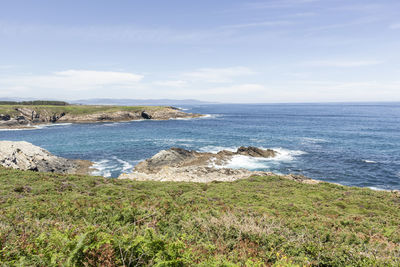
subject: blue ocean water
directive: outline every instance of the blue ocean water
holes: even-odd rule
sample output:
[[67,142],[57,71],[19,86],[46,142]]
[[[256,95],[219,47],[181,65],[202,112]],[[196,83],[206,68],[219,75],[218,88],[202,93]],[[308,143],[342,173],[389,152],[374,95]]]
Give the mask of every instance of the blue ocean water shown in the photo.
[[223,149],[234,149],[240,146],[253,146],[276,149],[280,153],[277,158],[268,160],[237,157],[228,166],[236,168],[242,167],[254,170],[265,170],[283,174],[292,173],[300,174],[313,178],[347,185],[369,187],[380,189],[400,189],[400,103],[375,103],[347,104],[280,104],[244,105],[234,104],[189,106],[184,108],[189,112],[209,114],[206,118],[186,120],[151,121],[138,121],[114,123],[79,124],[61,124],[39,127],[32,130],[0,130],[0,140],[24,140],[44,148],[57,155],[69,158],[87,159],[96,162],[96,166],[99,170],[96,174],[112,177],[116,177],[123,172],[129,172],[136,163],[153,155],[162,149],[173,147],[179,147],[204,151],[217,151]]

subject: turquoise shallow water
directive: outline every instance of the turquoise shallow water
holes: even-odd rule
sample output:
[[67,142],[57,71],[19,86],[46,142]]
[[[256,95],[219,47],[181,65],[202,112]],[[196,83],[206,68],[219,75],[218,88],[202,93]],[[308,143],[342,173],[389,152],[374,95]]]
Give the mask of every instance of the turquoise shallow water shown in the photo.
[[223,149],[234,149],[240,146],[253,146],[276,149],[280,154],[276,159],[270,160],[251,159],[243,157],[235,158],[228,166],[235,168],[242,167],[255,170],[265,170],[280,173],[298,173],[314,178],[347,185],[362,186],[383,189],[400,189],[400,103],[365,103],[363,104],[281,104],[259,105],[207,105],[182,107],[191,112],[197,112],[211,115],[206,118],[187,120],[149,121],[136,121],[120,123],[78,124],[64,124],[41,127],[33,130],[14,130],[10,131],[0,130],[0,140],[24,140],[44,148],[57,155],[69,158],[87,159],[96,162],[96,167],[100,170],[95,174],[116,177],[122,172],[129,172],[136,163],[153,155],[160,150],[175,147],[205,151],[217,151]]

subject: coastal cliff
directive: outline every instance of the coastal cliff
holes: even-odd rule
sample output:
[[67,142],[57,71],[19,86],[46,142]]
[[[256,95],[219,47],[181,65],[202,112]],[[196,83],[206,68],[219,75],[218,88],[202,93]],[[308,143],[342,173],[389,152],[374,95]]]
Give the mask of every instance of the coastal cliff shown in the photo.
[[20,105],[0,105],[0,128],[18,128],[27,127],[39,124],[54,123],[65,123],[69,122],[76,123],[110,122],[147,119],[145,120],[157,120],[180,119],[201,117],[201,114],[186,113],[174,107],[148,106],[100,106],[78,105],[55,106],[37,105],[26,106]]

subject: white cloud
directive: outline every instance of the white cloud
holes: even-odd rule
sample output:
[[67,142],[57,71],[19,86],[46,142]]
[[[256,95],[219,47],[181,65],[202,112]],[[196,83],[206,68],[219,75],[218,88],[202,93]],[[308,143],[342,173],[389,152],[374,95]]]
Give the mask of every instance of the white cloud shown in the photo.
[[63,71],[55,72],[49,75],[22,75],[0,78],[0,95],[12,95],[13,93],[28,92],[32,95],[35,91],[40,92],[47,92],[47,94],[53,93],[53,95],[57,95],[55,91],[74,91],[95,90],[99,88],[109,87],[111,91],[113,87],[122,87],[131,86],[138,83],[143,77],[142,75],[134,74],[126,72],[102,71],[88,70],[67,70]]
[[[211,101],[216,101],[229,103],[242,103],[259,101],[259,99],[265,96],[267,88],[260,84],[247,83],[243,84],[238,84],[223,86],[198,86],[194,87],[186,88],[182,90],[177,89],[168,91],[168,97],[178,99],[192,98],[200,100]],[[162,92],[159,92],[158,98],[163,98],[166,94]]]
[[277,21],[267,21],[248,23],[239,24],[227,25],[220,28],[233,29],[247,28],[254,27],[264,27],[277,26],[288,25],[292,24],[292,22],[284,20],[281,20]]
[[250,93],[258,92],[262,92],[266,88],[262,85],[258,84],[239,84],[237,85],[233,85],[224,87],[220,87],[210,88],[207,91],[212,95],[225,95],[228,99],[233,96],[234,97],[245,95],[247,95]]
[[49,79],[50,81],[55,78],[56,79],[63,79],[69,82],[74,82],[89,86],[107,85],[112,84],[127,84],[139,82],[143,77],[142,75],[134,74],[126,72],[103,71],[85,70],[67,70],[65,71],[55,72],[53,76],[45,76],[43,80]]
[[257,73],[248,68],[244,67],[230,67],[228,68],[205,68],[199,69],[195,71],[185,73],[184,72],[182,76],[192,81],[203,82],[221,83],[232,82],[235,77],[251,75]]
[[372,60],[357,60],[353,61],[345,60],[319,60],[317,61],[313,61],[305,62],[302,64],[306,66],[317,67],[331,67],[344,68],[359,67],[363,67],[377,65],[383,63],[382,61]]
[[166,81],[157,81],[153,83],[158,86],[175,87],[185,87],[188,83],[187,81],[179,80],[170,80]]

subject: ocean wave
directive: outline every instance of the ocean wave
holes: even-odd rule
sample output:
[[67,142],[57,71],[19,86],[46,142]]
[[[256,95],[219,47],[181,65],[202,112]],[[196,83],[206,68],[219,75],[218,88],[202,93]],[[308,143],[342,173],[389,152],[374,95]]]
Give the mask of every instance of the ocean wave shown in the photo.
[[198,149],[201,152],[207,152],[216,154],[217,153],[223,150],[225,150],[235,152],[240,147],[229,147],[215,146],[209,145],[211,146],[205,146]]
[[19,131],[34,130],[38,130],[38,128],[9,128],[11,129],[7,128],[5,129],[0,129],[0,133],[2,131]]
[[191,117],[187,118],[171,118],[168,120],[191,120],[195,118],[189,118]]
[[93,175],[107,177],[111,177],[114,171],[115,172],[120,173],[129,172],[133,169],[134,165],[141,161],[139,160],[124,160],[119,158],[115,156],[112,156],[112,157],[108,159],[104,159],[97,161],[94,162],[93,166],[96,170],[91,173]]
[[105,123],[101,125],[107,127],[112,127],[117,126],[121,124],[121,122],[112,122],[110,123]]
[[[279,147],[275,147],[277,148],[271,148],[279,154],[274,157],[270,159],[272,160],[279,161],[291,161],[295,160],[296,157],[302,155],[307,154],[307,152],[299,150],[291,150]],[[264,149],[268,149],[266,148],[261,148]]]
[[0,129],[0,131],[24,131],[37,130],[45,128],[53,127],[66,126],[72,125],[72,123],[53,123],[49,124],[31,125],[26,125],[27,128],[12,128]]
[[[199,117],[195,117],[181,118],[177,117],[179,118],[171,118],[167,120],[192,120],[207,119],[211,119],[216,118],[221,116],[223,115],[217,114],[203,114],[203,116]],[[153,119],[151,120],[158,121],[154,119]]]
[[[276,156],[272,158],[262,159],[270,161],[272,160],[279,161],[290,161],[294,160],[296,156],[301,156],[299,155],[307,154],[307,152],[299,150],[293,150],[285,149],[281,147],[269,148],[263,147],[259,147],[264,150],[271,149],[277,152]],[[232,151],[232,152],[236,152],[239,147],[237,146],[227,147],[219,146],[215,146],[209,145],[211,146],[205,146],[199,149],[200,152],[208,152],[216,154],[217,153],[223,150]]]
[[130,163],[129,162],[118,158],[114,156],[113,158],[118,161],[118,162],[122,164],[122,167],[121,172],[126,172],[130,170],[134,167],[134,165]]
[[35,127],[33,128],[40,129],[54,127],[65,126],[69,126],[73,124],[74,123],[52,123],[50,124],[44,124],[32,126]]
[[221,114],[204,114],[203,116],[195,118],[198,119],[213,119],[218,118],[224,116]]
[[[278,153],[276,156],[271,158],[264,158],[254,157],[242,155],[234,155],[227,163],[222,165],[218,165],[213,162],[211,162],[210,166],[218,168],[227,168],[238,169],[242,168],[252,170],[265,169],[269,169],[274,167],[278,165],[283,162],[289,162],[295,160],[297,156],[307,154],[306,152],[299,150],[291,150],[282,148],[271,148]],[[198,150],[202,152],[218,153],[219,151],[226,150],[236,152],[238,147],[230,147],[210,146],[206,146]],[[268,148],[260,147],[263,149],[267,149]]]
[[268,163],[272,160],[265,158],[258,158],[241,155],[236,155],[232,157],[232,158],[228,163],[223,165],[218,167],[222,167],[235,169],[239,169],[242,168],[252,170],[269,168],[270,166]]
[[110,165],[110,160],[104,159],[106,160],[102,160],[95,162],[94,163],[92,167],[96,169],[96,170],[91,173],[91,174],[96,176],[111,177],[111,171],[117,166],[113,165]]

